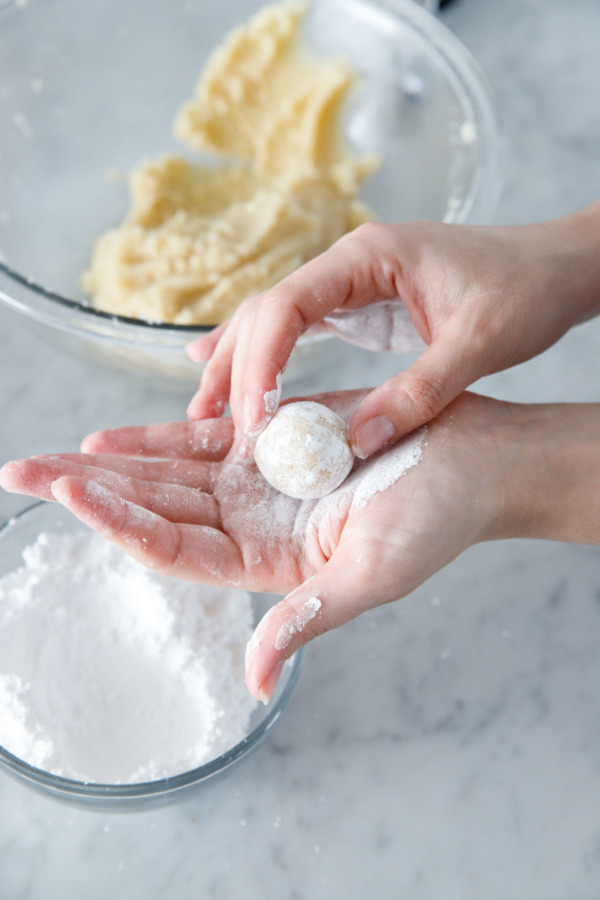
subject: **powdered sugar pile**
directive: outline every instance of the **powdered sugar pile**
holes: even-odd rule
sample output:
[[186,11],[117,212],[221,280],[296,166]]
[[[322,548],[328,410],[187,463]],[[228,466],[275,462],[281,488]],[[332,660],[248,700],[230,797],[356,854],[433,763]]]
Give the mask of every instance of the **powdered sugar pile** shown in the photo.
[[23,553],[25,566],[0,579],[0,744],[13,754],[35,766],[70,778],[107,783],[131,783],[152,780],[189,770],[218,756],[247,735],[249,718],[256,705],[244,685],[244,652],[253,625],[249,594],[197,585],[151,572],[95,534],[59,535],[43,534]]

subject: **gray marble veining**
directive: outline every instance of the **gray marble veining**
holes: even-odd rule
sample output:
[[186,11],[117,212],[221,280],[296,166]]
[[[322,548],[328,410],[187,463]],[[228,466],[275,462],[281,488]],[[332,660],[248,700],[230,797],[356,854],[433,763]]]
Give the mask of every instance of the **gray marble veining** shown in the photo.
[[[403,602],[373,612],[312,644],[301,681],[285,717],[265,745],[221,784],[179,806],[133,815],[107,816],[74,810],[34,794],[0,774],[0,899],[13,900],[243,898],[311,900],[372,897],[418,900],[597,900],[600,889],[600,549],[535,542],[502,542],[472,549]],[[491,81],[506,136],[506,186],[497,215],[498,222],[516,223],[558,215],[600,196],[599,4],[594,0],[505,0],[501,4],[458,0],[443,12],[443,20],[468,45]],[[0,412],[3,460],[37,452],[76,448],[82,435],[100,426],[182,418],[188,394],[156,391],[133,379],[100,370],[60,355],[30,336],[15,317],[0,310]],[[578,328],[540,359],[485,380],[480,388],[500,397],[522,401],[599,400],[600,322]],[[376,383],[397,371],[398,359],[345,348],[339,364],[286,389],[298,393]],[[2,517],[26,505],[24,499],[0,494]]]

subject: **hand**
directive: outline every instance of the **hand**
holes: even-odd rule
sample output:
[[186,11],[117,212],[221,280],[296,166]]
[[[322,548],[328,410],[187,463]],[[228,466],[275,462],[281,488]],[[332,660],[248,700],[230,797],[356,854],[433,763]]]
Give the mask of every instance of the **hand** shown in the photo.
[[[399,296],[426,350],[409,369],[367,394],[350,422],[350,437],[355,453],[362,459],[432,419],[457,395],[480,377],[524,361],[546,349],[578,321],[590,316],[598,308],[600,295],[600,203],[582,212],[547,224],[518,227],[469,227],[427,222],[398,225],[367,224],[355,230],[265,294],[246,300],[231,320],[189,346],[191,358],[208,361],[199,390],[187,410],[191,420],[222,414],[229,397],[235,425],[252,436],[261,432],[276,409],[280,377],[301,333],[314,326],[365,335],[368,343],[379,332],[388,333],[402,319],[397,307],[391,319],[389,301]],[[363,321],[349,329],[350,321],[329,318],[334,311],[344,314],[363,309]],[[387,348],[406,350],[392,338]],[[394,330],[401,336],[408,334],[405,326]],[[365,307],[374,313],[364,322]]]
[[[516,407],[466,393],[429,426],[420,448],[423,459],[394,481],[390,471],[402,472],[401,458],[407,447],[401,443],[368,462],[358,462],[349,479],[334,493],[319,501],[295,501],[270,488],[254,465],[236,455],[231,419],[125,428],[93,434],[82,443],[83,453],[41,457],[7,463],[0,475],[3,488],[61,502],[82,521],[147,566],[175,577],[260,591],[290,593],[265,616],[248,648],[247,679],[250,690],[263,701],[270,697],[285,658],[310,639],[353,618],[365,610],[406,595],[471,544],[507,532],[506,497],[517,497],[523,502],[524,491],[514,488],[516,460],[520,459],[522,430],[513,425]],[[317,397],[348,419],[366,392],[347,392]]]

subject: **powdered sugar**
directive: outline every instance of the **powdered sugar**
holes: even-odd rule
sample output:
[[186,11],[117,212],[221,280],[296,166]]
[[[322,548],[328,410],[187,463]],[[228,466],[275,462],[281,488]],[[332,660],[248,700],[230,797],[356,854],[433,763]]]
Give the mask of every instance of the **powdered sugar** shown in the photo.
[[218,756],[245,736],[254,703],[244,685],[244,649],[253,624],[249,596],[242,592],[196,585],[151,572],[94,534],[60,535],[43,534],[24,553],[25,566],[0,580],[0,744],[25,761],[58,774],[89,781],[130,783],[155,779],[188,770]]
[[422,459],[422,446],[427,429],[424,427],[408,437],[398,442],[391,448],[373,459],[372,464],[364,467],[361,471],[356,485],[348,484],[347,489],[353,491],[353,497],[352,504],[355,509],[362,509],[377,495],[387,490]]
[[[231,457],[222,468],[215,486],[215,492],[218,497],[223,529],[244,548],[244,562],[247,568],[258,564],[266,556],[269,566],[274,569],[280,565],[280,558],[289,559],[290,555],[317,562],[323,559],[319,535],[331,523],[333,534],[338,531],[336,523],[346,517],[352,508],[362,509],[373,499],[393,486],[397,481],[421,460],[427,428],[423,428],[365,461],[355,460],[353,469],[342,485],[325,497],[317,500],[298,500],[285,495],[269,484],[248,460]],[[355,398],[352,408],[345,411],[349,416],[356,405]]]
[[353,511],[361,510],[376,497],[389,489],[422,459],[423,448],[427,430],[426,426],[365,461],[357,460],[351,473],[339,488],[310,507],[304,504],[302,509],[297,513],[294,526],[294,534],[308,544],[313,540],[318,540],[319,533],[349,515]]
[[304,505],[278,491],[265,480],[255,466],[243,459],[232,458],[221,471],[216,486],[223,526],[227,534],[239,536],[239,543],[244,545],[244,559],[246,566],[257,565],[266,547],[272,557],[278,542],[288,540],[299,508]]
[[276,377],[276,387],[272,390],[265,393],[264,398],[265,411],[269,418],[273,416],[278,409],[281,396],[282,384],[282,376],[279,372]]
[[273,390],[265,392],[263,396],[264,413],[259,416],[258,421],[251,425],[247,424],[244,432],[247,438],[255,438],[262,432],[269,421],[277,411],[281,397],[282,381],[282,374],[278,373],[276,377],[276,386]]
[[[256,516],[246,518],[246,527],[260,539],[271,542],[271,551],[276,541],[289,542],[290,538],[300,546],[303,554],[310,557],[311,549],[319,546],[319,535],[328,532],[335,534],[343,520],[354,512],[362,510],[373,500],[389,489],[421,461],[427,428],[424,427],[366,461],[357,460],[351,474],[341,486],[321,500],[297,502],[273,490],[267,483],[263,481],[263,511],[276,510],[278,496],[283,505],[279,507],[275,525],[272,517],[262,518],[260,514],[261,504],[255,507]],[[295,635],[302,631],[321,609],[321,601],[316,595],[287,610],[287,617],[279,627],[275,639],[274,648],[280,652],[286,650]],[[281,606],[271,609],[263,618],[248,644],[246,655],[247,666],[251,666],[262,646],[274,615],[281,615]],[[252,477],[247,469],[247,480]]]
[[406,307],[400,299],[375,302],[361,309],[334,313],[310,330],[331,332],[351,343],[375,351],[392,351],[398,353],[420,353],[425,349],[426,345],[417,332]]
[[283,623],[279,630],[275,640],[275,646],[276,650],[280,651],[288,647],[294,635],[302,631],[307,624],[314,618],[320,610],[322,605],[320,599],[316,596],[310,598],[297,610],[293,616]]

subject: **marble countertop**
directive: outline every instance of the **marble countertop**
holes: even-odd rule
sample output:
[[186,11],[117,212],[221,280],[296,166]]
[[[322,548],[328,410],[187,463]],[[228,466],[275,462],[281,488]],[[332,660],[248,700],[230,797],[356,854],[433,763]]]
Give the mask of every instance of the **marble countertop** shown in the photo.
[[[39,796],[0,773],[0,897],[5,900],[248,898],[309,900],[359,898],[597,900],[600,892],[600,549],[538,542],[501,542],[472,549],[406,600],[367,615],[310,645],[301,681],[283,720],[260,750],[213,789],[176,806],[131,815],[107,815],[75,810]],[[506,140],[506,183],[495,221],[517,223],[557,216],[600,197],[599,6],[597,0],[508,0],[494,3],[456,0],[440,16],[477,57],[493,88]],[[183,418],[188,393],[161,391],[123,376],[62,356],[29,335],[14,315],[0,309],[0,409],[2,461],[39,452],[76,448],[82,435],[101,426]],[[523,401],[599,400],[600,321],[579,327],[540,359],[489,379],[480,388],[496,396]],[[298,394],[375,383],[396,372],[398,360],[345,348],[338,366],[293,386]],[[2,519],[26,505],[21,497],[0,495]]]

